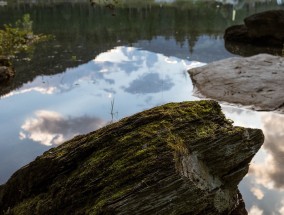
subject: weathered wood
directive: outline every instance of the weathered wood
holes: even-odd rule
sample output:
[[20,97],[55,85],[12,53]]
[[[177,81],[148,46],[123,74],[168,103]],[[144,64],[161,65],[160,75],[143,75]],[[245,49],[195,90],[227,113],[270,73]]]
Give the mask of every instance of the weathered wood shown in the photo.
[[213,101],[197,101],[195,102],[171,103],[139,113],[86,135],[78,136],[56,148],[49,150],[32,162],[15,173],[6,184],[0,187],[0,211],[7,211],[12,214],[144,214],[240,214],[234,209],[239,208],[244,212],[244,204],[240,200],[237,185],[247,172],[249,162],[261,146],[264,138],[261,130],[238,127],[233,127],[231,121],[225,118],[218,103]]

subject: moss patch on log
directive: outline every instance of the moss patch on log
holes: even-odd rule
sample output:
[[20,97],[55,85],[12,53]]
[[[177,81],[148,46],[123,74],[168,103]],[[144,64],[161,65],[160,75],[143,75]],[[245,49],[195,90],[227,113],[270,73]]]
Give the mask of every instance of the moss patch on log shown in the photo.
[[[132,214],[185,214],[214,214],[229,213],[237,207],[237,184],[247,172],[249,162],[263,142],[263,133],[257,129],[248,129],[232,126],[232,121],[226,119],[216,101],[199,101],[197,102],[171,103],[139,113],[86,135],[80,135],[56,148],[49,150],[32,162],[15,173],[6,184],[0,187],[0,210],[15,214]],[[218,202],[221,196],[228,199],[226,204]]]

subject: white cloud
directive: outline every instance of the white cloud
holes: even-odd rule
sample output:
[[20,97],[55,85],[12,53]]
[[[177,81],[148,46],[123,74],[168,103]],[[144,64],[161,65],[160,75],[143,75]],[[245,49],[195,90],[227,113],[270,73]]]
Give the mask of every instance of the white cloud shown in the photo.
[[263,130],[265,137],[264,149],[266,150],[267,154],[263,163],[252,164],[250,168],[250,172],[255,178],[256,183],[260,184],[269,189],[277,188],[280,189],[284,189],[284,170],[283,166],[284,158],[284,116],[279,114],[275,114],[271,113],[272,114],[264,114],[262,118],[263,124]]
[[261,200],[264,196],[264,194],[261,189],[254,187],[253,188],[252,186],[251,191],[254,195],[254,197],[255,195],[257,199]]
[[253,207],[249,210],[248,215],[263,215],[263,211],[256,206],[254,205],[255,206],[251,206]]
[[107,52],[99,54],[94,60],[94,62],[110,62],[117,63],[125,61],[130,61],[129,57],[125,55],[124,50],[131,51],[132,51],[133,48],[129,47],[128,49],[124,49],[124,47],[118,47],[116,48],[111,50]]
[[27,138],[40,143],[47,146],[56,145],[60,144],[69,139],[79,134],[86,133],[97,129],[105,125],[105,123],[103,120],[93,117],[81,116],[83,117],[69,118],[64,117],[56,112],[43,110],[35,112],[35,117],[27,119],[21,127],[22,129],[19,134],[19,138],[22,140]]
[[281,203],[282,204],[279,210],[279,213],[282,215],[284,214],[284,200],[282,200]]
[[47,88],[41,87],[30,87],[32,88],[18,90],[16,91],[11,92],[3,96],[3,98],[5,98],[20,94],[28,93],[33,91],[38,92],[42,94],[50,94],[48,95],[54,94],[57,90],[57,88],[55,87],[45,87]]

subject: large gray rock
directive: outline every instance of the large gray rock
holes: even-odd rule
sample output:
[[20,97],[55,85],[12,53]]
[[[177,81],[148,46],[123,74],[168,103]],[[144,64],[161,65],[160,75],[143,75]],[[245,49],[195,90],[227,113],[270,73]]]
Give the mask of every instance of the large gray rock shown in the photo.
[[283,47],[284,39],[284,10],[270,10],[272,11],[267,11],[255,14],[248,17],[244,20],[245,25],[238,25],[232,26],[226,29],[224,36],[226,43],[233,42],[237,42],[248,43],[263,46],[274,46]]
[[198,101],[194,102],[171,103],[142,112],[88,134],[79,136],[55,148],[48,151],[31,163],[16,172],[5,185],[0,186],[0,213],[22,215],[65,214],[134,214],[138,215],[167,214],[215,215],[228,214],[236,215],[247,214],[237,186],[240,181],[248,171],[249,163],[264,141],[264,137],[261,130],[238,127],[234,127],[231,121],[226,119],[217,102],[211,101]]
[[246,58],[237,57],[226,59],[211,63],[205,66],[189,70],[192,79],[196,89],[196,95],[203,96],[221,101],[249,106],[257,110],[270,110],[268,111],[276,110],[284,113],[284,58],[282,57],[274,56],[266,54],[262,54]]

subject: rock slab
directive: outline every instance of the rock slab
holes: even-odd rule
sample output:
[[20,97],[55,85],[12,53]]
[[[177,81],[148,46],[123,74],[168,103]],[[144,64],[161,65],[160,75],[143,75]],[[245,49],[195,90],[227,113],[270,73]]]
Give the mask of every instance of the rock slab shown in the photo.
[[231,121],[225,118],[218,103],[214,101],[198,101],[195,102],[171,103],[139,113],[86,135],[78,136],[56,148],[51,149],[26,166],[17,171],[6,183],[0,187],[0,213],[37,215],[48,214],[152,214],[205,214],[209,215],[232,214],[246,214],[237,186],[240,181],[248,171],[248,165],[254,155],[262,145],[264,138],[261,130],[238,127],[233,127]]
[[265,111],[278,111],[284,114],[284,58],[282,57],[265,54],[261,54],[255,56],[246,58],[236,57],[226,59],[211,63],[205,66],[189,70],[192,79],[195,87],[195,94],[201,97],[203,96],[221,101],[249,106],[254,109]]

